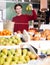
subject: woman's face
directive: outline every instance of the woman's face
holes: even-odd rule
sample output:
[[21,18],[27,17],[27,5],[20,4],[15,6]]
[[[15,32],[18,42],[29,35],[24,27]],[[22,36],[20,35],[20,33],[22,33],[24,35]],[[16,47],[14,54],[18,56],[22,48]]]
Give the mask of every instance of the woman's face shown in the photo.
[[22,14],[22,10],[21,6],[17,6],[15,11],[16,11],[17,14]]

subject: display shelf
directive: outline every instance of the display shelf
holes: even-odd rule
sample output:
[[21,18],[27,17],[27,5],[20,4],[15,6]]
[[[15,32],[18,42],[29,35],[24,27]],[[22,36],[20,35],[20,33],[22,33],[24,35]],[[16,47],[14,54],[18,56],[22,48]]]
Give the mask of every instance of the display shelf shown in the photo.
[[44,41],[41,40],[39,41],[28,41],[27,43],[32,45],[33,46],[37,49],[39,49],[39,47],[42,49],[50,49],[50,40],[42,40]]

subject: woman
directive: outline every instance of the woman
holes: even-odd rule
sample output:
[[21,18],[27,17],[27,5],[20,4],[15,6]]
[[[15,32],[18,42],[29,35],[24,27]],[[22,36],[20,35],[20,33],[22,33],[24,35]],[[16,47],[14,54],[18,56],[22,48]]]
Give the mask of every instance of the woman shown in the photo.
[[28,30],[28,21],[33,20],[35,20],[37,17],[36,13],[33,9],[32,5],[30,5],[32,10],[32,15],[22,14],[22,5],[20,4],[16,4],[14,7],[15,11],[17,14],[17,16],[13,17],[12,21],[15,22],[14,31],[15,32],[20,30],[21,31],[25,30],[23,29]]

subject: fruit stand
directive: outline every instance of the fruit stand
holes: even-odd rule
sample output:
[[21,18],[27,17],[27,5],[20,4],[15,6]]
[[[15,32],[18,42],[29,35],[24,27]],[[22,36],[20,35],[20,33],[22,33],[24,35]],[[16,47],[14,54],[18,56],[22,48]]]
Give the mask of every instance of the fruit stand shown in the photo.
[[[15,65],[13,64],[18,65],[18,64],[21,65],[30,65],[30,63],[33,64],[36,62],[39,63],[36,61],[43,62],[42,60],[43,57],[44,59],[48,58],[49,55],[50,57],[50,37],[47,36],[50,34],[49,32],[50,30],[47,29],[47,30],[41,32],[43,33],[35,31],[35,28],[34,30],[30,30],[28,31],[24,30],[22,34],[20,31],[19,31],[12,34],[13,33],[8,30],[4,30],[0,32],[0,65],[8,65],[6,64],[11,65]],[[46,33],[45,34],[45,35],[42,34]],[[41,38],[42,35],[43,38]],[[37,52],[35,50],[36,48]],[[38,60],[40,60],[41,58],[41,61]]]
[[[40,10],[43,11],[43,9],[46,10],[47,8],[46,8],[47,7],[47,1],[45,1],[46,3],[44,4],[44,2],[41,0],[42,1],[41,4],[40,4],[40,0],[37,0],[39,3],[36,4],[36,3],[33,2],[36,1],[36,0],[6,0],[6,1],[1,1],[0,4],[3,6],[0,6],[1,10],[4,9],[3,13],[2,14],[3,16],[2,17],[0,16],[0,18],[4,19],[2,21],[4,22],[0,22],[0,65],[50,65],[50,24],[48,25],[47,26],[45,25],[46,27],[43,26],[43,24],[41,25],[41,19],[45,20],[45,17],[43,17],[43,14],[42,15],[40,14],[40,17],[37,18],[38,22],[34,22],[33,20],[32,22],[28,23],[29,24],[29,29],[27,31],[25,29],[22,31],[13,32],[14,31],[13,29],[14,29],[14,24],[18,24],[18,23],[15,23],[11,21],[12,20],[12,17],[16,15],[16,14],[13,8],[16,3],[21,3],[24,6],[22,10],[23,10],[23,13],[26,13],[27,12],[27,14],[29,13],[29,14],[31,14],[31,10],[33,10],[34,7],[38,7],[38,9],[37,8],[34,9],[37,10],[36,13],[36,14],[39,8],[39,4],[40,4]],[[38,25],[38,28],[37,29],[33,28],[33,23],[34,25]],[[20,19],[17,19],[20,20],[19,24],[20,24],[21,20],[23,21],[22,19],[21,20]],[[24,25],[21,25],[21,28],[22,28],[22,26],[24,26]],[[33,7],[32,7],[32,4],[33,4]],[[22,23],[22,24],[25,24],[25,23]],[[16,30],[18,26],[16,27]],[[16,22],[18,22],[17,20]],[[47,28],[46,30],[45,28]],[[25,5],[26,2],[26,5]],[[25,19],[26,17],[24,18]],[[25,21],[27,22],[26,20]],[[2,4],[2,3],[4,3]],[[29,3],[31,3],[29,4]],[[43,4],[43,6],[42,5]],[[7,14],[5,15],[5,14]],[[5,20],[7,20],[5,21]],[[42,29],[42,28],[44,28]],[[5,6],[4,5],[5,5]],[[43,8],[44,7],[44,8]],[[27,23],[26,24],[27,24]],[[20,26],[20,25],[19,25]],[[41,26],[41,27],[40,27]],[[20,29],[19,30],[20,30]],[[44,29],[44,30],[43,30]]]

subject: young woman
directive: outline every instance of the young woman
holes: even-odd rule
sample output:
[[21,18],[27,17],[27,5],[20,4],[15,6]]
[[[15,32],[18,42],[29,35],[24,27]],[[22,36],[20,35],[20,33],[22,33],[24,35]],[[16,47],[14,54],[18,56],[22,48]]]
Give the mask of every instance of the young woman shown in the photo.
[[15,32],[20,30],[21,31],[25,30],[23,29],[28,30],[28,24],[29,26],[28,22],[31,20],[35,20],[37,17],[36,13],[33,9],[32,5],[28,5],[31,7],[32,13],[31,15],[26,14],[22,14],[22,5],[20,4],[16,4],[14,7],[15,11],[17,14],[17,16],[13,17],[12,21],[15,22],[14,31]]

